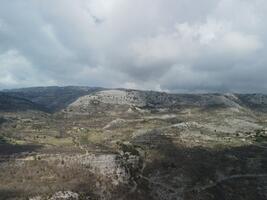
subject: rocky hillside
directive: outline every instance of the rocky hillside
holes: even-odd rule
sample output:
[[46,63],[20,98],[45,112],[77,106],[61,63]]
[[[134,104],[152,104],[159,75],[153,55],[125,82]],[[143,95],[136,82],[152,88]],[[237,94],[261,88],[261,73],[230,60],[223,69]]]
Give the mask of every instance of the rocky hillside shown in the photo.
[[253,110],[262,111],[267,112],[267,95],[261,94],[238,94],[237,96],[242,103],[244,105],[248,107]]
[[76,101],[69,105],[69,108],[76,109],[83,108],[84,111],[86,107],[88,107],[92,104],[102,103],[107,104],[124,105],[140,107],[145,108],[164,108],[177,107],[175,108],[184,107],[194,107],[211,108],[218,107],[224,108],[249,109],[257,109],[257,111],[267,111],[267,95],[260,94],[256,95],[252,94],[190,94],[171,94],[159,92],[149,91],[125,90],[104,90],[92,94],[80,97]]
[[34,200],[86,200],[90,199],[95,200],[144,200],[148,199],[155,200],[234,200],[267,200],[267,95],[259,94],[170,94],[161,92],[117,89],[110,89],[79,87],[43,87],[4,91],[0,95],[0,199],[11,200],[29,199]]

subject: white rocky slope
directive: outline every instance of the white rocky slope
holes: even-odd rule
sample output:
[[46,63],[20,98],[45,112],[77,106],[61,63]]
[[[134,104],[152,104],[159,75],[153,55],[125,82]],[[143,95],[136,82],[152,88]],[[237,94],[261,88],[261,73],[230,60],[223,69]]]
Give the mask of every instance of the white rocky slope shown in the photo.
[[121,105],[123,104],[141,106],[139,107],[145,106],[145,102],[140,95],[141,94],[137,91],[131,91],[131,92],[123,90],[104,90],[106,91],[101,91],[91,95],[88,95],[81,97],[69,106],[79,106],[88,104],[93,103],[98,103],[98,102],[110,104],[116,104]]
[[101,103],[106,104],[121,105],[125,105],[139,107],[166,108],[169,107],[192,106],[205,107],[207,108],[216,106],[220,107],[229,107],[233,108],[240,109],[244,106],[242,102],[236,95],[232,94],[171,94],[149,91],[125,90],[104,90],[96,93],[80,97],[74,102],[67,107],[75,110],[77,108],[85,109],[93,105],[96,105]]

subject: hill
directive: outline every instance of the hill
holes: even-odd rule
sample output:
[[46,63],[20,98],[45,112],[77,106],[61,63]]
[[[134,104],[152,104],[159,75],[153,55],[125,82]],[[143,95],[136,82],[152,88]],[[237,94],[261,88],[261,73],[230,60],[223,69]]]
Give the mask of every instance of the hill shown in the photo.
[[6,93],[0,92],[0,111],[11,112],[26,111],[31,110],[35,110],[47,112],[48,110],[47,108],[42,105],[39,104],[31,101],[25,98],[13,96]]
[[16,89],[6,90],[2,91],[4,92],[11,96],[28,99],[29,100],[33,102],[41,105],[45,107],[49,110],[53,112],[58,111],[64,108],[74,101],[79,97],[89,94],[96,91],[98,91],[102,88],[90,87],[84,87],[72,86],[62,87],[52,86],[50,87],[38,87],[28,88]]
[[161,92],[124,89],[111,89],[68,86],[70,87],[44,87],[9,90],[0,93],[0,199],[26,199],[55,200],[64,199],[69,200],[102,199],[113,200],[118,199],[141,200],[149,199],[154,200],[206,200],[229,199],[248,200],[254,199],[261,200],[267,199],[267,96],[263,94],[172,94]]

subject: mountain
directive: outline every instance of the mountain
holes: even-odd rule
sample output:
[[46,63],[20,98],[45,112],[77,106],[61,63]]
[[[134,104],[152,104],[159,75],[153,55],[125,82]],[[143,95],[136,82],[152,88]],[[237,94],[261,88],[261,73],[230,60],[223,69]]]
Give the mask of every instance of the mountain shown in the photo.
[[47,108],[42,105],[33,102],[25,98],[13,96],[6,93],[0,92],[0,111],[14,112],[19,111],[35,110],[47,112],[48,110]]
[[64,108],[74,101],[79,97],[101,90],[101,88],[93,87],[86,87],[72,86],[62,87],[53,86],[49,87],[39,87],[27,88],[17,89],[5,90],[2,92],[6,93],[11,96],[27,99],[33,102],[43,106],[47,108],[48,110],[53,112],[58,111]]
[[108,104],[129,105],[140,107],[162,108],[175,107],[188,107],[192,106],[205,108],[220,107],[245,108],[265,112],[267,112],[267,95],[263,94],[221,94],[217,93],[205,94],[172,94],[164,92],[146,91],[126,89],[108,89],[96,87],[90,87],[72,86],[62,87],[52,86],[50,87],[38,87],[17,89],[5,90],[3,92],[10,96],[25,99],[42,106],[52,112],[56,112],[68,107],[80,106],[84,104],[87,104],[93,100]]

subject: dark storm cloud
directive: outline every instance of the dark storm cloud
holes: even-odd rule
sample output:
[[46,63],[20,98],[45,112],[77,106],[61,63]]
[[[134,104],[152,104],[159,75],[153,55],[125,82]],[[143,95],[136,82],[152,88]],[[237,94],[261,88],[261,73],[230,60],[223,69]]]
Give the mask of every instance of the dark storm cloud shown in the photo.
[[267,28],[265,20],[267,16],[267,2],[263,0],[204,0],[200,1],[190,0],[70,0],[45,1],[33,0],[2,0],[0,8],[0,88],[4,88],[39,85],[93,85],[111,87],[126,87],[183,92],[267,92],[267,81],[265,77],[267,70],[266,46],[267,40]]

